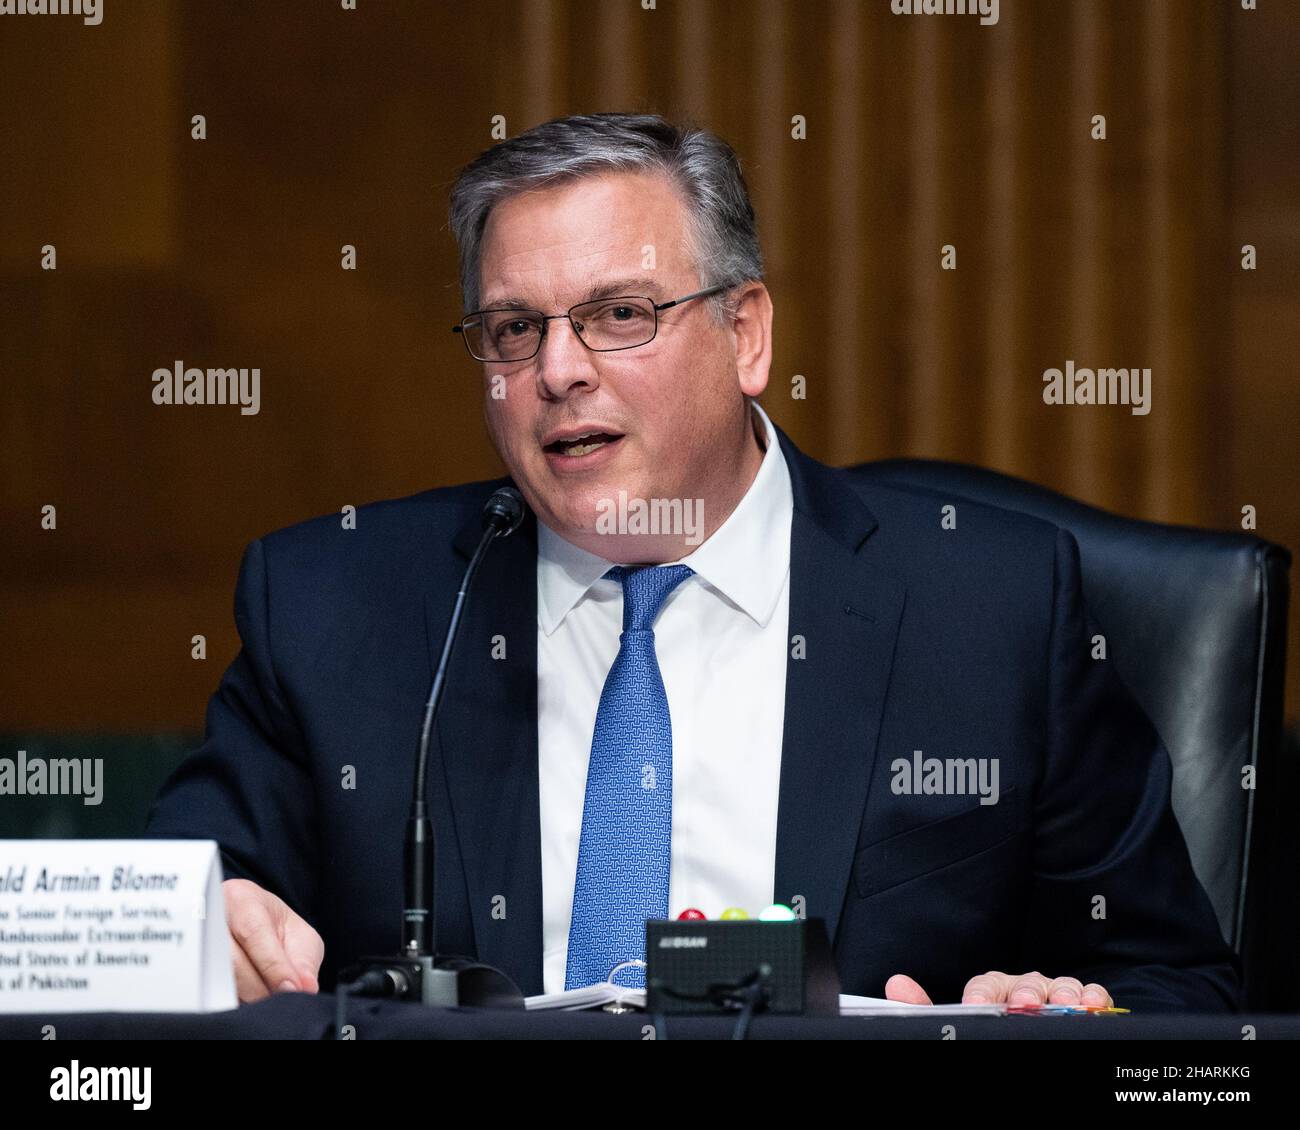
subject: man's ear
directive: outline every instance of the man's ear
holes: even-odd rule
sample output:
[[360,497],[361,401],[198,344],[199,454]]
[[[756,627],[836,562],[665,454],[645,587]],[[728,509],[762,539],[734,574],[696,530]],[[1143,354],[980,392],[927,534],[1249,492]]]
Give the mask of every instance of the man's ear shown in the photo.
[[740,390],[745,396],[758,397],[764,390],[768,382],[771,359],[773,305],[769,292],[763,283],[756,281],[742,285],[732,299],[735,310],[731,323],[736,365]]

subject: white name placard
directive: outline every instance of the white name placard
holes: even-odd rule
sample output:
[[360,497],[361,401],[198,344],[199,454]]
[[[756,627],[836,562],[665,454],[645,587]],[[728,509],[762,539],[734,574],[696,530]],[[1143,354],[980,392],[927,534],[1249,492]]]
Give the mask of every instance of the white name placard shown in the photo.
[[234,1009],[237,1003],[221,887],[222,875],[217,844],[212,841],[152,840],[32,840],[0,840],[0,1012],[195,1012]]

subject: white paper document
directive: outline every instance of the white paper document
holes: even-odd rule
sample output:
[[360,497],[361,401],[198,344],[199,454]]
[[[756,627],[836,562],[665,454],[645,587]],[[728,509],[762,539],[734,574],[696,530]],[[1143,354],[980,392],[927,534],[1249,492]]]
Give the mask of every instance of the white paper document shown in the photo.
[[[839,1000],[841,1016],[867,1017],[880,1016],[894,1017],[903,1016],[928,1017],[952,1015],[1006,1015],[1006,1005],[918,1005],[878,998],[841,994]],[[634,1008],[645,1008],[645,990],[622,987],[606,981],[581,988],[525,998],[525,1005],[528,1010],[582,1010],[616,1003]]]

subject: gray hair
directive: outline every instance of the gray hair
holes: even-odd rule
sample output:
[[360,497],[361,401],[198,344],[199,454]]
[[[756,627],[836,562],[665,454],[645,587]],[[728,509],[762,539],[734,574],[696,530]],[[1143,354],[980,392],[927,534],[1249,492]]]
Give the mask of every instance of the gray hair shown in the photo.
[[[675,125],[655,114],[604,113],[556,118],[499,143],[479,155],[461,171],[451,193],[450,225],[459,249],[459,268],[465,314],[478,308],[480,300],[480,268],[482,237],[491,208],[506,196],[578,178],[613,172],[657,172],[665,174],[684,198],[688,215],[687,248],[699,273],[702,288],[720,285],[729,288],[764,277],[754,213],[737,155],[727,143],[707,129]],[[707,300],[719,324],[731,309],[726,291]]]

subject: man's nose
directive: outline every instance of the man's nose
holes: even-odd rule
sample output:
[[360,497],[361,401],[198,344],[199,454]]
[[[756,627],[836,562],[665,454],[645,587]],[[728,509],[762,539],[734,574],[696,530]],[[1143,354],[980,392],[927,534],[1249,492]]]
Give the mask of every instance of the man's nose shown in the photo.
[[549,321],[535,362],[539,393],[552,398],[562,398],[576,387],[596,388],[599,384],[599,376],[592,353],[581,340],[571,321],[567,318]]

